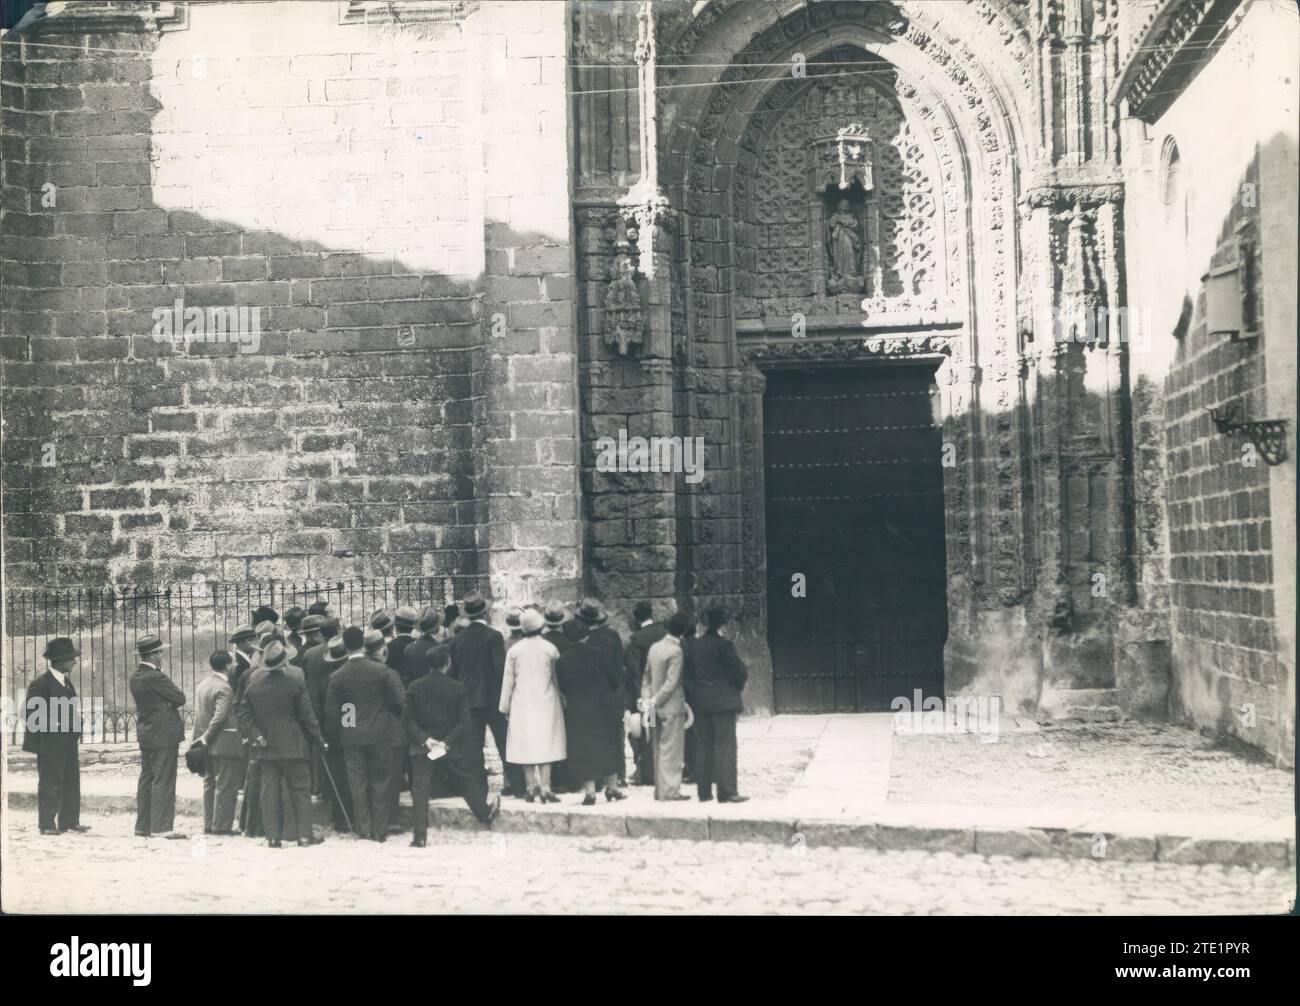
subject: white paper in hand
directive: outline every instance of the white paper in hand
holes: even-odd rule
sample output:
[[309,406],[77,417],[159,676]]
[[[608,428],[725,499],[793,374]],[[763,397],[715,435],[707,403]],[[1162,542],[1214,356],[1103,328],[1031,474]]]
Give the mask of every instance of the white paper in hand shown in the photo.
[[435,761],[447,754],[447,748],[444,743],[434,740],[433,745],[427,752],[428,760]]

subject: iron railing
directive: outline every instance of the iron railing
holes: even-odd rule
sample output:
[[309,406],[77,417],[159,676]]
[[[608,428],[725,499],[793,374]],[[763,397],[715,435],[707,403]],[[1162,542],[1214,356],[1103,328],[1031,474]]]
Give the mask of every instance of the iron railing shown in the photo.
[[[29,682],[46,668],[42,655],[48,638],[70,636],[81,651],[81,664],[72,676],[84,710],[102,709],[102,731],[85,741],[121,742],[134,740],[135,711],[127,681],[136,667],[136,639],[157,634],[168,647],[162,654],[162,668],[192,701],[195,684],[206,673],[211,653],[229,648],[229,636],[238,626],[250,623],[253,609],[270,604],[281,616],[295,605],[305,610],[317,599],[327,600],[342,625],[366,625],[371,614],[382,607],[392,612],[399,604],[443,606],[451,601],[451,586],[446,579],[411,577],[367,580],[239,583],[187,583],[164,588],[114,588],[54,591],[10,590],[4,596],[4,637],[0,642],[3,694],[6,701],[5,740],[17,742],[21,736],[21,715],[13,715]],[[193,723],[192,704],[182,711],[188,728]]]

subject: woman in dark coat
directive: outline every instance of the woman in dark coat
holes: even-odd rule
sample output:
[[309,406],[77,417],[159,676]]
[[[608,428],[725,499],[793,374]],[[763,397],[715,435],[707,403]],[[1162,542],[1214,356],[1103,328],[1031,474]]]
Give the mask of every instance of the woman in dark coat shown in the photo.
[[564,634],[569,645],[559,658],[557,672],[565,704],[565,728],[567,740],[567,767],[572,778],[582,782],[584,794],[582,805],[588,806],[596,804],[596,783],[603,782],[606,799],[610,801],[625,799],[625,795],[618,787],[618,771],[622,753],[621,723],[619,716],[617,668],[584,642],[589,629],[581,620],[573,619],[564,624]]

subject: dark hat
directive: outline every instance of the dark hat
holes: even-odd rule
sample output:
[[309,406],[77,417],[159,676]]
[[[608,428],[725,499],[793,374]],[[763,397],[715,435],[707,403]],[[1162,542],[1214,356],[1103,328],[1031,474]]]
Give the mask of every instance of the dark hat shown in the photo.
[[706,612],[706,624],[711,631],[720,628],[728,622],[731,616],[729,609],[722,605],[718,604],[709,607]]
[[340,628],[340,624],[338,620],[334,618],[326,616],[323,621],[320,629],[322,637],[326,639],[330,639],[339,635]]
[[518,608],[509,612],[505,618],[505,623],[511,630],[518,630],[521,626],[521,612]]
[[545,622],[547,626],[555,627],[563,624],[568,618],[568,613],[563,604],[557,601],[547,603],[543,612]]
[[262,605],[253,611],[252,616],[252,621],[254,625],[264,621],[275,623],[279,622],[279,616],[276,610],[272,607],[268,605]]
[[308,609],[308,614],[318,614],[325,615],[329,607],[329,601],[322,599],[318,599],[311,604]]
[[70,637],[54,637],[49,640],[42,656],[49,661],[57,661],[71,659],[79,656],[79,649]]
[[380,649],[385,643],[385,638],[382,631],[373,627],[365,630],[363,637],[363,644],[366,651],[370,652]]
[[394,621],[398,628],[402,628],[409,629],[414,627],[419,619],[419,615],[413,607],[408,605],[399,606],[394,616]]
[[223,650],[217,651],[210,655],[209,660],[210,668],[217,671],[224,671],[234,661],[229,652]]
[[604,611],[599,601],[594,598],[589,597],[584,599],[575,609],[574,614],[576,618],[584,622],[590,627],[598,626],[606,622],[608,616]]
[[330,641],[324,657],[325,663],[340,663],[346,659],[348,652],[343,640],[343,636],[336,636]]
[[160,651],[169,647],[161,641],[160,637],[153,635],[149,635],[138,638],[136,645],[137,651],[140,656],[146,656]]
[[292,630],[298,628],[303,620],[306,614],[301,607],[295,606],[287,611],[284,616],[285,624]]
[[386,631],[394,625],[394,621],[391,615],[385,610],[382,609],[377,611],[371,616],[369,624],[372,629],[378,630],[381,634]]
[[299,627],[301,632],[305,634],[320,630],[328,621],[325,616],[317,614],[304,616]]
[[579,642],[586,638],[589,632],[589,627],[587,623],[577,618],[574,618],[564,623],[563,630],[564,637],[571,642]]
[[281,668],[286,664],[289,658],[289,652],[286,646],[277,640],[273,640],[262,652],[261,667],[270,670]]
[[251,639],[256,637],[257,633],[253,626],[249,625],[239,626],[231,635],[230,638],[230,643],[237,643]]
[[442,617],[436,608],[430,606],[423,609],[419,619],[418,626],[422,632],[433,632],[441,625]]
[[455,604],[450,604],[444,607],[442,624],[444,628],[452,626],[460,614],[460,608]]
[[653,617],[653,607],[651,603],[643,600],[636,603],[633,609],[633,617],[638,623],[638,624]]
[[474,592],[461,599],[461,609],[464,614],[471,618],[477,617],[485,612],[488,607],[488,601],[478,593]]
[[192,774],[205,775],[206,771],[207,750],[205,744],[195,740],[185,752],[184,759],[187,768]]
[[365,631],[358,626],[353,625],[345,628],[342,633],[341,637],[345,648],[349,653],[363,650]]

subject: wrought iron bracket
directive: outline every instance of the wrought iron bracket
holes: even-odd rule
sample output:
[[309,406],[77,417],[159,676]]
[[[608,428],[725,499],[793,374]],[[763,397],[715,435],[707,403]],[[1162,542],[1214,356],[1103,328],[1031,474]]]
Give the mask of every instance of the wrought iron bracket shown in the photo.
[[1275,466],[1286,460],[1288,455],[1285,432],[1288,420],[1284,419],[1260,420],[1251,421],[1242,418],[1242,409],[1239,401],[1217,408],[1207,408],[1217,432],[1222,435],[1242,434],[1247,438],[1270,466]]

